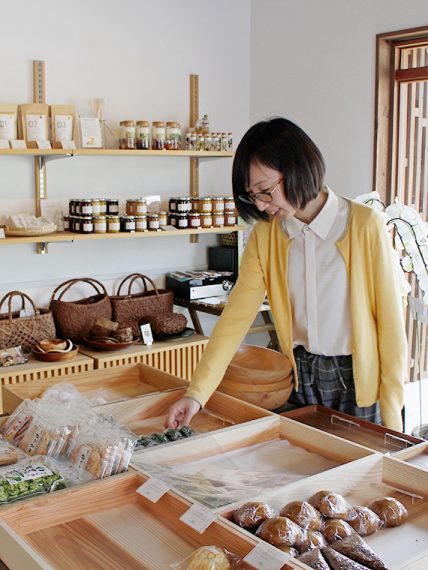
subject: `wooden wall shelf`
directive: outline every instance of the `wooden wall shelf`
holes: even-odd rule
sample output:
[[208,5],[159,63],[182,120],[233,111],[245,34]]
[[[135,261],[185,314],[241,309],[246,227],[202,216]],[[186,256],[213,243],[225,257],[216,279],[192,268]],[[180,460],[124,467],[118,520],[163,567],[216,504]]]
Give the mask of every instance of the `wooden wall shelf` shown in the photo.
[[19,155],[28,156],[43,156],[45,157],[54,156],[137,156],[144,157],[149,156],[172,157],[215,158],[225,158],[234,156],[234,152],[218,151],[201,151],[179,150],[173,151],[169,150],[131,150],[109,149],[15,149],[0,149],[0,155],[13,156]]

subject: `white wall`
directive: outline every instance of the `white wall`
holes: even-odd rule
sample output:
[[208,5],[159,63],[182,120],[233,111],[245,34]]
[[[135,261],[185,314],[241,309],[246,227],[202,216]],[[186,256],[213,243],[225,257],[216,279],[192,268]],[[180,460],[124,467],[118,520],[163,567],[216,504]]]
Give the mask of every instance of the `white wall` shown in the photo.
[[425,0],[284,0],[252,0],[251,51],[251,123],[275,115],[287,116],[306,130],[323,152],[327,166],[327,183],[338,193],[352,197],[372,190],[373,133],[374,128],[375,64],[376,34],[403,29],[428,25],[428,4]]
[[[32,102],[32,59],[46,60],[46,101],[51,104],[75,104],[78,113],[88,116],[91,98],[104,98],[106,102],[105,118],[117,134],[119,121],[124,119],[177,120],[186,128],[189,120],[189,74],[200,74],[200,112],[209,114],[212,130],[232,131],[237,141],[249,125],[249,74],[250,2],[246,0],[203,2],[196,0],[90,0],[76,0],[71,4],[50,0],[31,1],[16,0],[2,7],[2,78],[0,82],[0,103]],[[86,242],[71,244],[52,244],[46,256],[36,255],[33,244],[0,248],[0,294],[15,288],[32,293],[40,305],[45,305],[54,286],[70,276],[97,276],[110,286],[121,276],[137,270],[156,276],[175,268],[206,266],[206,245],[216,243],[216,237],[202,236],[199,244],[190,244],[187,236],[171,238]],[[118,196],[124,206],[126,198],[159,193],[166,202],[168,196],[189,193],[189,159],[113,157],[76,157],[48,163],[48,208],[67,205],[70,197]],[[33,207],[33,160],[26,157],[2,157],[0,161],[0,214],[27,211]],[[231,159],[203,161],[200,168],[201,194],[230,194]]]

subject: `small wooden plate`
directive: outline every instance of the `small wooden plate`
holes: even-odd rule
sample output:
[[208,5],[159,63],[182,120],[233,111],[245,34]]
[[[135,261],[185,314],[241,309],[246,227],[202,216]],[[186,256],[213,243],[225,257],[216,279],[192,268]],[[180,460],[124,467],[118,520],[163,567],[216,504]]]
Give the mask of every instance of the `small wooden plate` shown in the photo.
[[79,348],[78,346],[73,344],[73,348],[68,352],[42,352],[34,348],[32,352],[34,356],[37,360],[48,362],[56,362],[70,360],[74,358],[78,354]]
[[97,340],[93,340],[87,337],[82,340],[86,345],[96,350],[105,351],[115,351],[123,349],[132,345],[139,341],[139,337],[135,337],[133,341],[127,342],[122,342],[114,343],[104,342]]

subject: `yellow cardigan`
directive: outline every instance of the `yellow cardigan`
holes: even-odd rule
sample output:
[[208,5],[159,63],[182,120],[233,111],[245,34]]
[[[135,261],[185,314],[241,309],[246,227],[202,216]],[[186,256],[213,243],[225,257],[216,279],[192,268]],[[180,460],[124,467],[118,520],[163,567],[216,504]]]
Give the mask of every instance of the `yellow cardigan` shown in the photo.
[[[381,420],[386,427],[402,430],[401,412],[406,371],[406,356],[407,348],[401,296],[390,237],[383,218],[370,207],[349,201],[350,211],[348,225],[342,237],[336,244],[345,262],[350,284],[350,303],[353,344],[352,356],[357,405],[363,407],[369,406],[380,400]],[[287,276],[288,253],[292,241],[282,229],[280,221],[276,219],[270,222],[261,221],[254,226],[242,259],[238,280],[231,293],[227,304],[213,332],[204,354],[193,376],[187,395],[197,399],[203,406],[218,386],[230,362],[252,323],[267,292],[269,302],[282,352],[290,359],[293,365],[296,390],[298,383],[295,360],[293,355],[292,316],[288,291]]]

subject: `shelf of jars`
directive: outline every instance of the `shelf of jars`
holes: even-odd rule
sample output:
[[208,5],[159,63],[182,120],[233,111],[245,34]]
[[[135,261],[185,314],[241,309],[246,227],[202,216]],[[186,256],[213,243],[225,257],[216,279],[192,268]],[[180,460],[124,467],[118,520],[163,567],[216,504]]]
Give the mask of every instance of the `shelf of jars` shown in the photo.
[[58,232],[36,236],[14,237],[6,237],[0,240],[0,245],[12,245],[34,243],[72,243],[77,241],[92,240],[119,239],[132,239],[160,237],[182,236],[208,234],[224,234],[246,230],[246,225],[237,225],[233,226],[195,229],[163,230],[154,231],[132,232],[102,233],[96,233],[80,234],[72,232]]
[[110,149],[0,149],[0,155],[7,155],[42,156],[46,157],[51,156],[139,156],[185,157],[198,158],[223,157],[233,157],[234,153],[227,151],[206,151],[184,150],[132,150]]

